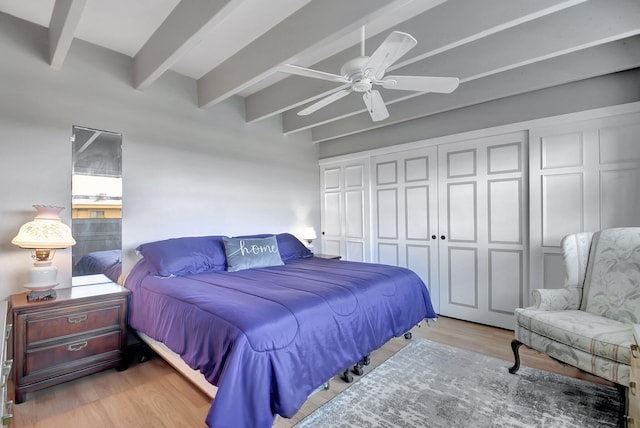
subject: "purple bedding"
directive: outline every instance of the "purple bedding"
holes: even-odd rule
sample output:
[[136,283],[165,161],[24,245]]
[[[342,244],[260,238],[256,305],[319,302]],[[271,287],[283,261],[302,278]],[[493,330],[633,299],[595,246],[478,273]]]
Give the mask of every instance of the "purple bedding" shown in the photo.
[[425,318],[436,318],[426,286],[411,270],[392,266],[323,259],[312,257],[289,260],[282,266],[244,270],[237,272],[216,271],[177,277],[162,278],[148,273],[153,270],[145,259],[140,260],[128,276],[124,286],[130,289],[129,323],[133,328],[165,344],[182,357],[189,366],[202,372],[208,380],[219,388],[206,420],[209,427],[271,427],[276,414],[291,418],[311,393],[319,386],[392,338],[401,335]]
[[74,276],[90,275],[95,274],[103,274],[105,275],[114,282],[118,282],[121,272],[121,250],[117,249],[115,250],[95,251],[83,256],[74,267]]

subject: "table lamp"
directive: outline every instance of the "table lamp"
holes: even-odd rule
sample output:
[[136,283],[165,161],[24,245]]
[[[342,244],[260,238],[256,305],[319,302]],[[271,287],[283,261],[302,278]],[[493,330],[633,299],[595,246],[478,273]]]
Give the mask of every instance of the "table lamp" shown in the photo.
[[11,242],[19,247],[32,250],[33,266],[28,273],[28,281],[24,286],[29,292],[27,296],[28,301],[55,298],[56,294],[53,288],[58,285],[57,278],[57,267],[51,263],[57,249],[64,249],[76,244],[69,227],[62,222],[58,214],[64,208],[44,205],[32,205],[37,211],[37,215],[33,220],[22,225],[17,235]]
[[302,238],[308,242],[308,243],[307,247],[312,250],[313,248],[312,241],[317,238],[316,230],[312,227],[306,227],[303,232],[302,237]]

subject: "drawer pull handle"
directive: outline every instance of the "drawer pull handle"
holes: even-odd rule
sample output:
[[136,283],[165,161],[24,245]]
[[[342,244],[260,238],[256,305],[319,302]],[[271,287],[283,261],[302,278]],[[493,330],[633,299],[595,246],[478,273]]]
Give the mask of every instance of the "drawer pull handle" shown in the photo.
[[12,324],[7,324],[5,328],[5,340],[6,342],[9,338],[12,328]]
[[638,358],[639,346],[636,344],[632,344],[630,345],[631,353],[633,358]]
[[5,409],[7,413],[8,414],[3,414],[1,417],[1,423],[3,426],[10,425],[12,421],[13,417],[12,412],[13,406],[13,402],[12,400],[5,402]]
[[79,351],[85,348],[88,344],[88,342],[86,341],[68,345],[67,349],[70,351],[74,352]]
[[8,380],[10,375],[13,362],[14,361],[10,359],[3,362],[0,371],[0,388],[2,388],[6,386]]
[[635,381],[634,383],[633,381],[629,383],[629,392],[633,395],[635,396],[636,394],[637,385]]
[[77,324],[86,321],[88,317],[87,314],[81,314],[83,315],[69,316],[68,317],[68,322],[73,324]]
[[13,361],[14,360],[10,359],[5,361],[2,364],[0,373],[3,379],[2,386],[5,384],[8,377],[11,371]]

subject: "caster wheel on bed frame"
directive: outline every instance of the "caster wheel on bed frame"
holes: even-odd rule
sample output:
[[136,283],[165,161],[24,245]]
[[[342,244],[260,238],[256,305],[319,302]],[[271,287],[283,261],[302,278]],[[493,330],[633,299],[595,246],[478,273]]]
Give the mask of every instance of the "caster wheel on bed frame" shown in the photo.
[[344,371],[341,377],[345,382],[349,383],[353,382],[353,376],[350,374],[348,369]]
[[412,333],[410,332],[408,332],[404,334],[405,339],[409,340],[412,339]]
[[137,359],[138,363],[143,363],[149,360],[151,356],[150,357],[150,352],[147,351],[147,350],[143,350],[139,352]]
[[360,376],[364,373],[361,363],[362,362],[360,362],[353,366],[352,371],[355,375]]
[[365,365],[370,365],[371,360],[370,359],[370,355],[367,355],[363,358],[362,363]]

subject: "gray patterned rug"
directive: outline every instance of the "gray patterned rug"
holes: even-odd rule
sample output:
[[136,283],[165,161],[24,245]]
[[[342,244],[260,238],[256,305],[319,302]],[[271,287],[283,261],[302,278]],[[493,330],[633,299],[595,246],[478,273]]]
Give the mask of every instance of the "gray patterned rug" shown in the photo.
[[294,428],[365,427],[421,427],[574,427],[578,428],[599,427],[616,427],[621,406],[620,394],[617,389],[522,366],[515,376],[507,372],[510,362],[422,339],[415,339],[403,349],[298,423]]

